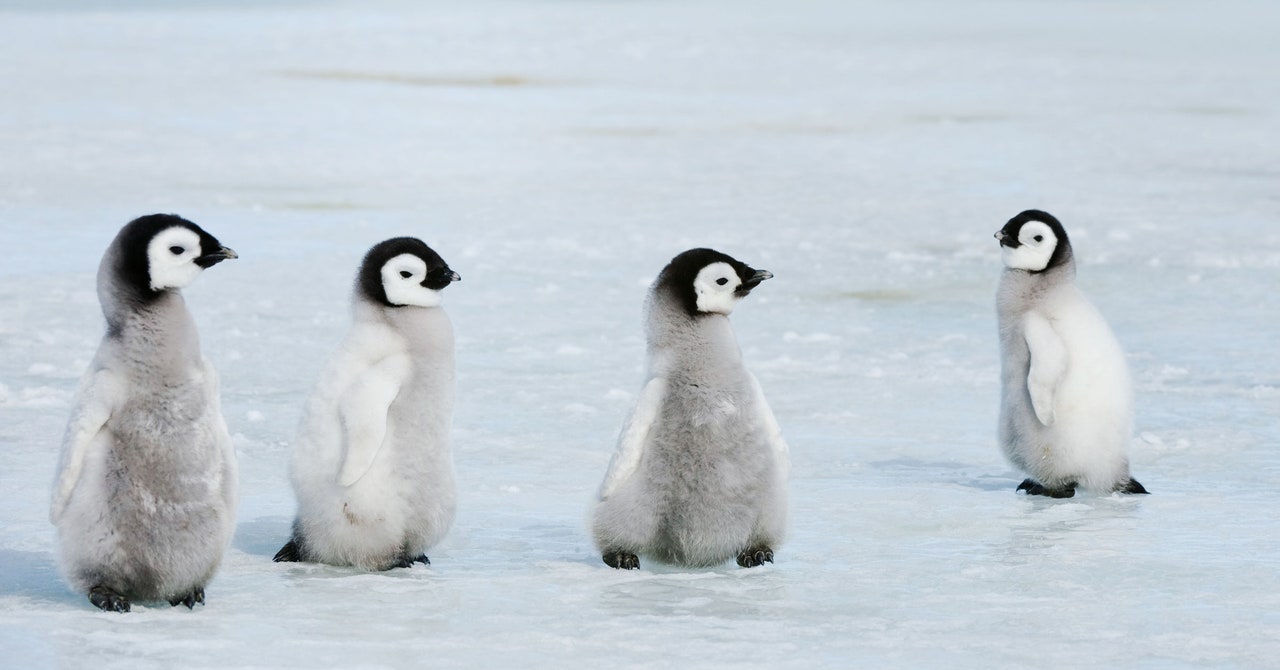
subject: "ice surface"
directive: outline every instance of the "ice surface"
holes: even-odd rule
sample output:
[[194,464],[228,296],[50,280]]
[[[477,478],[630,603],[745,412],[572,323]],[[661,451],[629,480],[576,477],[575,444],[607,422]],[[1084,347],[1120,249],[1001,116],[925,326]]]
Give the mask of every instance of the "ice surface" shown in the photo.
[[[1280,54],[1276,3],[874,2],[530,2],[0,3],[0,541],[0,667],[391,667],[1274,667],[1280,655],[1280,364],[1276,355],[1280,277]],[[209,357],[222,372],[225,410],[240,456],[242,499],[238,535],[203,608],[141,607],[126,616],[99,613],[58,579],[47,513],[50,483],[72,392],[103,331],[92,281],[101,252],[124,221],[160,210],[195,219],[240,253],[187,291]],[[792,533],[773,566],[685,571],[649,564],[629,574],[604,567],[585,533],[585,515],[642,376],[642,288],[673,254],[708,244],[776,274],[734,313],[739,340],[793,448]],[[465,277],[445,297],[458,334],[459,393],[455,438],[461,493],[458,523],[426,567],[373,575],[320,566],[271,564],[294,511],[285,466],[304,396],[347,324],[346,294],[358,259],[371,243],[401,233],[424,237]],[[997,367],[992,298],[1000,264],[992,232],[1025,207],[1047,208],[1067,224],[1081,261],[1079,282],[1108,318],[1129,355],[1138,393],[1132,469],[1153,496],[1025,500],[995,444]]]

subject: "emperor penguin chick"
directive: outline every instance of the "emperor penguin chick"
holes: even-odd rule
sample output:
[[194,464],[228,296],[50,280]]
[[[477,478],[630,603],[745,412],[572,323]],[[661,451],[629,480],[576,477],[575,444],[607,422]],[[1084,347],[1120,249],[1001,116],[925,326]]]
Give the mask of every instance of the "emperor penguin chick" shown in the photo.
[[728,316],[740,300],[771,275],[711,249],[693,249],[677,255],[662,271],[651,288],[646,306],[648,377],[632,415],[623,430],[600,491],[593,518],[593,536],[605,563],[615,568],[638,569],[640,555],[687,567],[713,566],[734,557],[743,568],[773,561],[773,551],[783,539],[786,521],[786,484],[790,469],[788,448],[756,378],[746,369]]
[[1002,402],[999,423],[999,439],[1007,459],[1029,476],[1017,490],[1057,498],[1073,497],[1077,487],[1096,492],[1148,493],[1130,474],[1127,452],[1132,432],[1132,389],[1124,354],[1104,319],[1074,283],[1076,267],[1070,242],[1059,220],[1044,211],[1027,210],[1014,217],[995,235],[1001,246],[1004,269],[997,290],[997,309],[1002,365]]
[[204,603],[205,587],[215,573],[234,532],[237,478],[234,449],[221,412],[217,374],[201,353],[196,326],[179,290],[192,282],[203,270],[237,255],[195,224],[176,215],[158,214],[141,217],[124,226],[104,254],[97,277],[98,292],[108,329],[75,397],[55,480],[50,519],[56,527],[61,569],[69,583],[103,611],[127,612],[133,601],[168,601],[171,605]]
[[322,375],[307,404],[293,452],[289,473],[299,506],[291,540],[275,555],[274,561],[308,561],[379,571],[429,562],[425,552],[444,536],[455,516],[456,494],[450,440],[455,384],[454,340],[451,322],[441,306],[442,290],[460,278],[435,251],[417,238],[401,237],[384,241],[369,249],[359,270],[353,293],[353,325]]

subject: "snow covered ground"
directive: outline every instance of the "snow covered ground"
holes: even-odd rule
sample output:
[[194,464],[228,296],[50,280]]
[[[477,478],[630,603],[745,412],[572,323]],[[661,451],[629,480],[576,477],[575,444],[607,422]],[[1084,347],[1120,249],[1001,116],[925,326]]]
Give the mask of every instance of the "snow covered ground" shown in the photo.
[[[699,667],[1274,667],[1280,654],[1280,358],[1280,76],[1280,6],[1272,2],[729,2],[598,1],[53,3],[0,1],[0,654],[2,667]],[[72,392],[103,331],[93,284],[98,257],[123,222],[154,211],[179,212],[206,227],[242,256],[207,273],[187,293],[208,356],[222,372],[225,413],[240,453],[242,500],[237,536],[204,608],[139,607],[126,616],[98,612],[58,578],[47,514],[49,487]],[[739,340],[793,448],[792,533],[772,566],[684,571],[647,563],[637,573],[602,565],[585,531],[585,517],[641,378],[643,288],[675,252],[709,244],[776,274],[734,313]],[[347,287],[365,248],[401,233],[426,238],[465,278],[445,295],[458,335],[459,398],[454,441],[461,495],[458,523],[426,567],[380,574],[271,562],[294,512],[286,472],[289,445],[308,389],[347,325]],[[998,367],[992,299],[1000,263],[992,232],[1026,207],[1049,209],[1065,222],[1081,260],[1079,282],[1111,322],[1130,358],[1138,396],[1132,470],[1153,496],[1026,500],[994,443]]]

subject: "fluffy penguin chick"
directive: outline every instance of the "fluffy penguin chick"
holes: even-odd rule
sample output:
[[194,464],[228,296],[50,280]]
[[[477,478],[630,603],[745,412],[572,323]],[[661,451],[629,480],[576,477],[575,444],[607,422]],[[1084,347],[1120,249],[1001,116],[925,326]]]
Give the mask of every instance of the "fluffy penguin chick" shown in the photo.
[[786,516],[786,483],[789,472],[788,448],[755,377],[746,370],[728,316],[739,301],[771,275],[711,249],[693,249],[676,256],[663,270],[651,288],[647,304],[648,379],[630,419],[622,431],[594,511],[593,536],[606,564],[616,568],[639,568],[638,554],[681,566],[699,567],[715,565],[734,557],[745,568],[772,561],[773,551],[784,535]]
[[139,218],[124,226],[105,253],[98,272],[98,291],[108,330],[81,383],[63,443],[52,499],[51,521],[56,525],[62,570],[70,584],[103,611],[129,611],[131,601],[167,600],[171,605],[204,603],[204,589],[216,570],[233,534],[236,502],[236,468],[234,451],[220,407],[217,375],[200,350],[196,327],[179,291],[205,269],[237,255],[193,223],[175,215],[156,214]]
[[454,519],[456,496],[450,441],[454,393],[454,340],[450,320],[441,306],[441,290],[460,278],[438,254],[420,240],[406,237],[387,240],[369,249],[359,270],[353,294],[353,325],[321,377],[306,406],[291,462],[291,480],[299,503],[292,538],[276,555],[274,561],[309,561],[379,570],[429,562],[425,552],[442,538]]
[[1102,316],[1073,283],[1076,267],[1068,237],[1060,222],[1048,213],[1029,209],[1012,218],[995,236],[1001,245],[1004,268],[997,292],[997,309],[1002,362],[1002,403],[999,422],[999,440],[1008,459],[1029,476],[1017,489],[1032,494],[1063,498],[1073,496],[1077,486],[1096,492],[1148,493],[1130,474],[1127,453],[1132,430],[1132,388],[1123,353]]

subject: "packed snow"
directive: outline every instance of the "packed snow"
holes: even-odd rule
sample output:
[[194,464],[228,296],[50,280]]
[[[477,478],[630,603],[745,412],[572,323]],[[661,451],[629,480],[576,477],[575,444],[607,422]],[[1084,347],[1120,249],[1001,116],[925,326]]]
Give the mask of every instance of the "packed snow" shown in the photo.
[[[0,430],[0,666],[20,668],[561,667],[1274,667],[1280,655],[1280,357],[1280,165],[1280,5],[1269,2],[876,2],[582,1],[178,3],[0,1]],[[199,223],[241,255],[204,273],[186,293],[207,355],[218,369],[242,475],[238,532],[203,607],[139,604],[127,615],[99,612],[59,578],[48,509],[51,483],[72,394],[104,331],[93,282],[99,257],[121,224],[149,212],[177,212]],[[748,367],[758,376],[792,449],[791,535],[767,567],[684,570],[646,561],[632,573],[605,567],[586,533],[587,513],[643,377],[642,304],[647,284],[675,253],[708,245],[775,274],[732,315]],[[269,560],[287,538],[294,505],[287,477],[288,452],[307,393],[349,323],[349,287],[364,250],[395,234],[423,237],[464,277],[444,294],[457,333],[458,391],[454,441],[460,492],[458,521],[426,566],[377,573]],[[1022,476],[1003,461],[995,439],[998,387],[993,291],[1001,268],[994,231],[1030,206],[1054,212],[1069,230],[1080,265],[1078,283],[1109,320],[1126,351],[1137,389],[1132,471],[1153,495],[1032,499],[1013,493]]]

